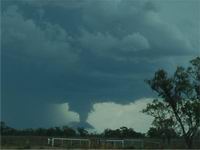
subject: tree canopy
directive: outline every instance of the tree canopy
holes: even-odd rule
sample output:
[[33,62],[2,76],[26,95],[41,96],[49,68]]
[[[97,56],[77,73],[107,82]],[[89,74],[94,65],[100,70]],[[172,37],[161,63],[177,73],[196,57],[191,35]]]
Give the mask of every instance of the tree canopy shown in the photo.
[[200,126],[200,56],[190,61],[190,66],[186,68],[179,66],[173,75],[169,75],[165,70],[161,69],[157,71],[152,79],[146,81],[154,91],[158,94],[159,100],[154,100],[150,105],[149,103],[146,108],[142,111],[154,117],[154,125],[163,129],[168,129],[171,127],[182,133],[181,134],[184,138],[188,148],[191,148],[192,146],[193,139],[198,130]]

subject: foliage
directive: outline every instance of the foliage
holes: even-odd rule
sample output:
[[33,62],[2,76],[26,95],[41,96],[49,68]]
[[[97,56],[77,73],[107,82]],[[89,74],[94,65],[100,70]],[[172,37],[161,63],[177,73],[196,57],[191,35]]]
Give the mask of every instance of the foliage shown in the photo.
[[190,62],[191,66],[186,68],[182,67],[178,67],[173,75],[169,76],[166,71],[161,69],[156,72],[154,76],[151,80],[147,80],[147,82],[154,91],[156,91],[161,100],[154,100],[153,103],[147,105],[147,108],[143,111],[155,118],[153,124],[158,127],[163,128],[169,128],[170,126],[175,127],[181,132],[189,148],[193,147],[192,146],[193,138],[197,132],[197,131],[200,126],[200,56]]
[[76,130],[73,129],[67,126],[60,127],[46,128],[48,129],[43,128],[29,129],[15,129],[10,127],[5,124],[5,122],[1,122],[1,135],[6,135],[6,136],[10,135],[19,136],[55,136],[68,137],[72,137],[77,136],[76,134]]
[[77,129],[77,130],[80,136],[83,137],[88,136],[89,133],[88,132],[86,129],[80,127],[78,128]]
[[85,137],[98,138],[102,137],[109,138],[139,138],[144,137],[144,134],[134,131],[132,128],[122,127],[118,129],[113,130],[111,129],[107,129],[102,133],[96,134],[98,133],[90,133],[84,128],[80,127],[76,129],[76,130],[67,126],[59,127],[55,127],[44,129],[46,128],[27,129],[19,130],[9,127],[3,122],[1,122],[1,135],[8,136],[12,135],[17,136],[48,136],[67,137]]
[[[171,139],[173,136],[173,138],[177,138],[178,136],[176,132],[174,131],[176,130],[170,129],[166,130],[168,131],[164,130],[163,130],[160,128],[151,127],[148,131],[147,134],[148,137],[152,138],[167,138]],[[163,136],[164,134],[164,137]]]
[[116,129],[114,130],[110,129],[106,129],[103,134],[105,138],[140,138],[144,137],[144,134],[134,131],[132,128],[122,127],[120,129]]

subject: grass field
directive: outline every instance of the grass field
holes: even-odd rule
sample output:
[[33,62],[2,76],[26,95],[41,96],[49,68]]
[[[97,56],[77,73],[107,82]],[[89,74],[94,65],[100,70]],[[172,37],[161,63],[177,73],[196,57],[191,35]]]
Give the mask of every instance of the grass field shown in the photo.
[[[73,148],[88,149],[87,144],[84,144],[80,145],[75,143],[71,144],[74,145],[70,147],[66,144],[68,143],[62,143],[59,141],[55,142],[55,146],[53,147],[52,148],[50,144],[49,146],[47,141],[48,137],[36,136],[2,136],[1,139],[1,148],[6,149],[6,148],[11,149],[9,148],[16,149],[52,149]],[[141,143],[138,143],[130,145],[125,145],[124,149],[125,148],[128,149],[132,149],[136,148],[138,149],[142,148],[147,149],[160,149],[164,148],[171,149],[182,149],[186,148],[186,147],[183,140],[181,139],[172,139],[170,143],[169,144],[166,140],[165,142],[160,139],[143,139],[144,141],[143,145],[141,148]],[[95,144],[95,142],[91,142],[91,144],[90,148],[97,149],[111,149],[115,148],[118,149],[122,147],[118,146],[113,147],[112,143],[102,144]],[[195,139],[194,144],[194,148],[199,149],[200,149],[200,139]]]

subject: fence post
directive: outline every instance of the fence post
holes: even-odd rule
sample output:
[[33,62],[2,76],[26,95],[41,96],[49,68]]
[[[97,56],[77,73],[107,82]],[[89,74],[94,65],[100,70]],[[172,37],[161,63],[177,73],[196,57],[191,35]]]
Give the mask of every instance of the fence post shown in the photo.
[[70,140],[70,146],[72,149],[72,140]]
[[90,149],[91,144],[90,139],[88,139],[88,145]]
[[124,148],[124,140],[122,140],[122,148]]
[[52,147],[54,147],[54,138],[52,138]]
[[141,147],[143,150],[144,146],[144,140],[141,140]]

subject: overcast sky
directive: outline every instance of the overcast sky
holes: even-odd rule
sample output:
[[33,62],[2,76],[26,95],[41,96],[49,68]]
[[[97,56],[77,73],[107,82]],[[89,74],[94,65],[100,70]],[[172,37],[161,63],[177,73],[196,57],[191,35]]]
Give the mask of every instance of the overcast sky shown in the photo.
[[1,28],[2,88],[2,119],[11,126],[19,128],[38,127],[45,127],[67,125],[75,125],[89,127],[97,131],[102,131],[106,128],[117,128],[121,126],[133,127],[136,131],[146,132],[151,123],[151,118],[145,119],[144,114],[140,113],[140,109],[144,108],[146,103],[151,101],[156,96],[144,82],[145,79],[151,78],[156,70],[163,68],[172,73],[178,64],[185,66],[191,59],[200,54],[200,0],[154,0],[2,0],[1,19],[2,24]]

